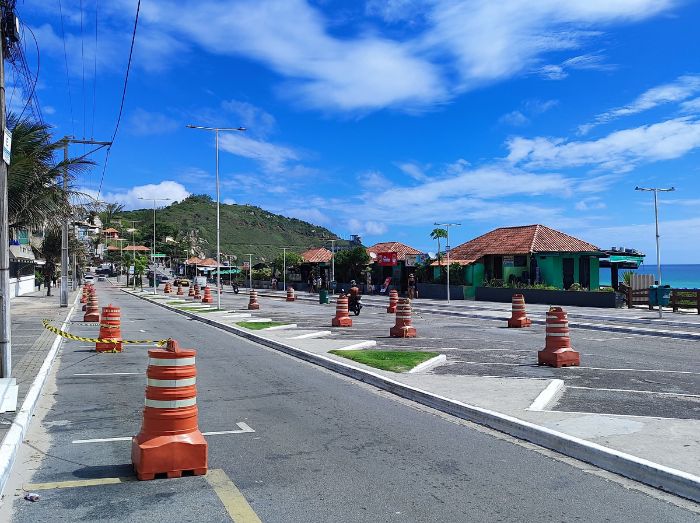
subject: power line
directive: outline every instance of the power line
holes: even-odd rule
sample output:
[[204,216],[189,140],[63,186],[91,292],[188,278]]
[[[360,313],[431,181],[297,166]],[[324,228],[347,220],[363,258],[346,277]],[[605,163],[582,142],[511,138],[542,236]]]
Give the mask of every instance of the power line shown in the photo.
[[98,22],[99,0],[96,0],[95,7],[95,35],[94,58],[93,85],[93,98],[92,117],[91,134],[91,138],[94,138],[95,115],[96,109],[96,98],[97,62],[98,40]]
[[[140,11],[141,0],[138,0],[134,24],[128,61],[125,76],[119,112],[115,128],[111,140],[112,144],[113,144],[118,132],[123,110],[132,60],[134,46]],[[98,200],[100,195],[111,149],[111,145],[107,151],[107,152],[98,190]]]
[[72,134],[75,134],[75,123],[73,110],[72,97],[70,83],[67,55],[65,34],[63,14],[62,11],[62,4],[61,0],[58,0],[61,23],[61,28],[63,44],[65,65],[66,76],[68,92],[70,113],[71,115],[71,124]]
[[83,112],[83,139],[86,135],[86,105],[85,82],[85,71],[84,48],[84,42],[83,19],[83,4],[82,0],[80,0],[80,22],[81,44],[81,54],[82,76],[82,90]]

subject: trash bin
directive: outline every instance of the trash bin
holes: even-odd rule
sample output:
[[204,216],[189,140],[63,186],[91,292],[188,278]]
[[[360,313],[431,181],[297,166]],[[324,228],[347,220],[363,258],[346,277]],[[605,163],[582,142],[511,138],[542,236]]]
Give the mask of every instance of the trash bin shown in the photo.
[[671,296],[671,285],[662,285],[657,288],[657,304],[664,306],[668,306],[670,302]]
[[658,306],[659,304],[659,295],[658,291],[659,287],[658,285],[651,285],[649,288],[649,306]]
[[319,303],[322,304],[327,304],[329,303],[329,299],[328,290],[324,289],[320,289],[319,294]]

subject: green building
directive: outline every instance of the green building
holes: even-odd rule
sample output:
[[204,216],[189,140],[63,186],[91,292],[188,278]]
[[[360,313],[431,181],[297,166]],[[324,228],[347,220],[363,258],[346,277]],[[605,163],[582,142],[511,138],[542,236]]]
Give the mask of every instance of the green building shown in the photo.
[[[599,248],[589,243],[543,225],[528,225],[524,226],[498,228],[456,247],[450,251],[450,264],[456,263],[464,267],[466,284],[465,298],[474,298],[476,287],[482,286],[485,281],[501,280],[507,283],[542,283],[562,289],[567,289],[576,282],[583,288],[597,290],[599,286],[599,258],[606,255]],[[440,269],[437,262],[433,262],[436,277]],[[447,263],[443,257],[442,264]]]

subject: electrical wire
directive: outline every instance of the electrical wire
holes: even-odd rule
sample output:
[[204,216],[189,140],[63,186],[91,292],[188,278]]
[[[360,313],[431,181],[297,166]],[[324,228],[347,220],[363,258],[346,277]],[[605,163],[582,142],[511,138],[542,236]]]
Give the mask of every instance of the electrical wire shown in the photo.
[[[29,31],[33,38],[35,44],[37,56],[37,65],[36,74],[33,78],[26,60],[26,52],[21,46],[17,48],[17,54],[11,62],[16,71],[24,80],[26,84],[28,95],[24,106],[17,119],[19,122],[30,105],[32,113],[39,122],[43,123],[43,118],[38,100],[36,96],[36,89],[40,68],[40,52],[37,40],[33,32],[29,26],[23,24],[23,33],[25,27]],[[22,38],[22,39],[26,46],[26,39]]]
[[99,199],[111,150],[118,132],[122,116],[125,100],[131,64],[132,62],[133,52],[140,11],[141,0],[138,0],[137,7],[132,34],[129,56],[126,70],[120,107],[114,131],[111,140],[112,144],[108,147],[100,180],[97,197]]
[[81,54],[82,76],[82,90],[83,112],[83,139],[85,139],[86,133],[86,105],[85,82],[85,70],[84,47],[84,41],[83,18],[83,4],[82,0],[80,0],[79,6],[80,8],[80,22],[81,44]]
[[93,85],[93,99],[92,116],[91,135],[91,139],[94,139],[95,116],[96,108],[96,91],[97,69],[98,36],[98,20],[99,4],[99,0],[96,0],[95,7],[95,34],[94,57]]
[[69,101],[69,105],[71,117],[71,126],[72,134],[75,134],[75,122],[73,109],[72,96],[70,84],[69,72],[67,54],[65,34],[63,14],[62,11],[62,4],[61,0],[58,0],[60,17],[61,21],[61,28],[63,44],[64,55],[66,76],[68,93]]

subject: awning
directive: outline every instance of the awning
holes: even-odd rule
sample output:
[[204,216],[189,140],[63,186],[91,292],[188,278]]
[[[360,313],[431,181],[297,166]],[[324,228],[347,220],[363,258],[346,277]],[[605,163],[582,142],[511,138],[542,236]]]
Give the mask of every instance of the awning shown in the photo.
[[35,262],[35,257],[32,250],[30,246],[26,245],[10,245],[10,259],[15,261],[30,262]]
[[612,255],[608,257],[600,259],[600,268],[608,268],[614,266],[620,268],[637,269],[644,262],[644,256],[626,255]]
[[[231,269],[224,269],[220,271],[221,276],[222,275],[227,275],[231,274],[232,275],[236,275],[241,273],[241,270],[237,268],[233,268]],[[218,271],[214,271],[213,270],[212,275],[216,275]]]

